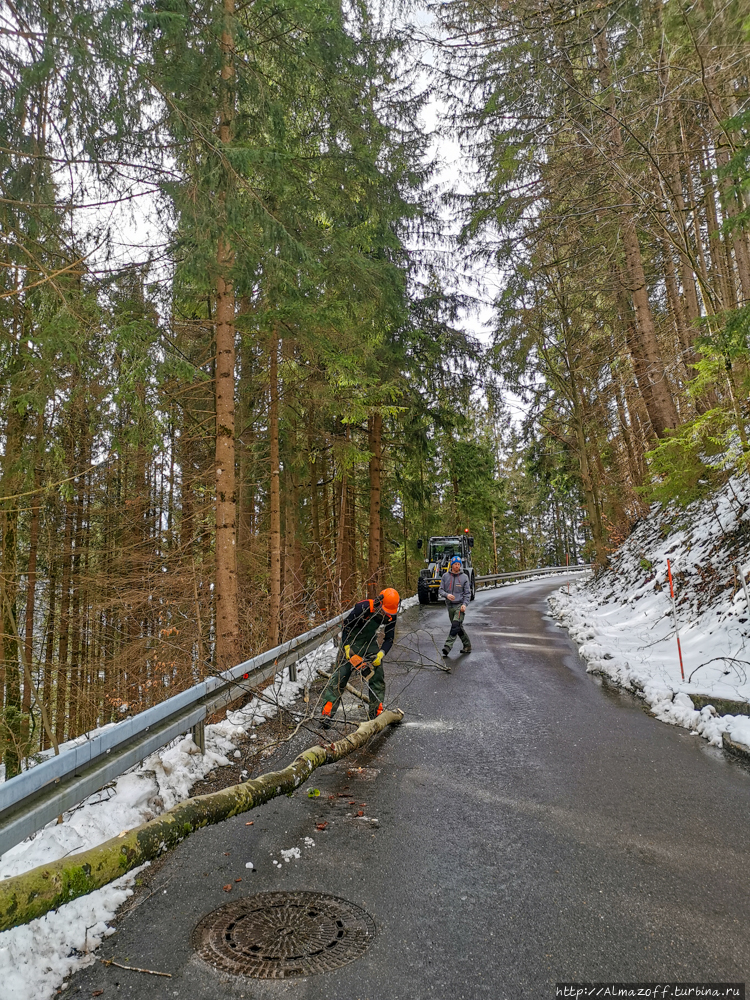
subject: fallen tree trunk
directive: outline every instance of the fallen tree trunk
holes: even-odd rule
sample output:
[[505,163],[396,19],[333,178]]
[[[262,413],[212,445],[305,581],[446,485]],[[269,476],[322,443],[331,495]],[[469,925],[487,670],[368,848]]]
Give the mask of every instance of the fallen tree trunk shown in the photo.
[[284,770],[269,773],[211,794],[195,797],[178,804],[158,817],[84,852],[38,867],[20,875],[0,881],[0,931],[26,923],[76,898],[99,888],[177,845],[197,829],[223,821],[296,789],[320,766],[337,761],[364,745],[375,735],[403,718],[403,712],[386,710],[375,719],[361,724],[356,731],[335,743],[307,748]]

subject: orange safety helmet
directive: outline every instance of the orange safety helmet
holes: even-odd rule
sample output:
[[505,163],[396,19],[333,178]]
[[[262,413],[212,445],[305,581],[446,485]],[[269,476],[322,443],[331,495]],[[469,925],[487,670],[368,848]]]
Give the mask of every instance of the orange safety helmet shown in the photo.
[[398,613],[400,601],[400,597],[397,591],[393,588],[385,588],[378,596],[383,611],[389,615],[394,616]]

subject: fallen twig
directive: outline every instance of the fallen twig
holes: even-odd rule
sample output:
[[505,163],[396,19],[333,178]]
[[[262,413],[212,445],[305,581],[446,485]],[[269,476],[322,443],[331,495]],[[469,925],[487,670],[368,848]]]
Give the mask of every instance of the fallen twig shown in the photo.
[[172,974],[123,964],[110,959],[109,960],[100,958],[99,960],[102,964],[110,966],[115,966],[119,968],[162,977],[172,978]]
[[750,661],[745,660],[735,657],[723,655],[712,658],[702,663],[692,671],[688,679],[688,683],[692,681],[693,676],[699,669],[717,661],[722,661],[731,664],[741,683],[743,684],[747,682],[747,674],[744,668],[736,666],[740,664],[750,665]]

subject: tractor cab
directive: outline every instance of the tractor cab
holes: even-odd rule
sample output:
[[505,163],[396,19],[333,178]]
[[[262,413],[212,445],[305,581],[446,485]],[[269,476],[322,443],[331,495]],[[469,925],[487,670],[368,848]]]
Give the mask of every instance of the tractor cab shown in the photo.
[[[471,588],[471,600],[475,595],[475,579],[472,565],[471,552],[474,542],[473,536],[469,535],[468,531],[462,534],[453,536],[433,536],[427,541],[425,562],[427,567],[421,570],[418,582],[418,596],[420,604],[436,603],[438,599],[438,592],[443,574],[448,570],[451,558],[456,555],[462,559],[463,569],[469,577]],[[422,548],[423,540],[418,538],[417,547]]]

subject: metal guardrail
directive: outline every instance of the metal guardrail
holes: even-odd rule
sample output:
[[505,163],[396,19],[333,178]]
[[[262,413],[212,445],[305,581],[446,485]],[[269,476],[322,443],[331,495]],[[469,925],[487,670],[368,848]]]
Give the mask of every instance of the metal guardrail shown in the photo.
[[[248,689],[271,678],[283,659],[290,665],[326,641],[332,629],[344,619],[342,614],[300,636],[242,663],[108,729],[0,784],[0,855],[177,737],[192,729],[197,741],[201,745],[204,719],[248,693]],[[532,576],[590,569],[586,564],[567,567],[553,567],[478,577],[475,583],[484,585]]]
[[190,730],[196,730],[196,738],[201,742],[204,719],[247,693],[249,688],[273,677],[282,661],[292,664],[327,640],[332,629],[344,619],[342,614],[300,636],[246,661],[108,729],[0,784],[0,854],[2,854],[172,740]]
[[500,583],[535,576],[550,575],[574,572],[579,572],[592,569],[592,564],[576,564],[567,566],[544,567],[521,571],[481,576],[474,577],[476,585],[485,585],[492,584],[496,586]]

